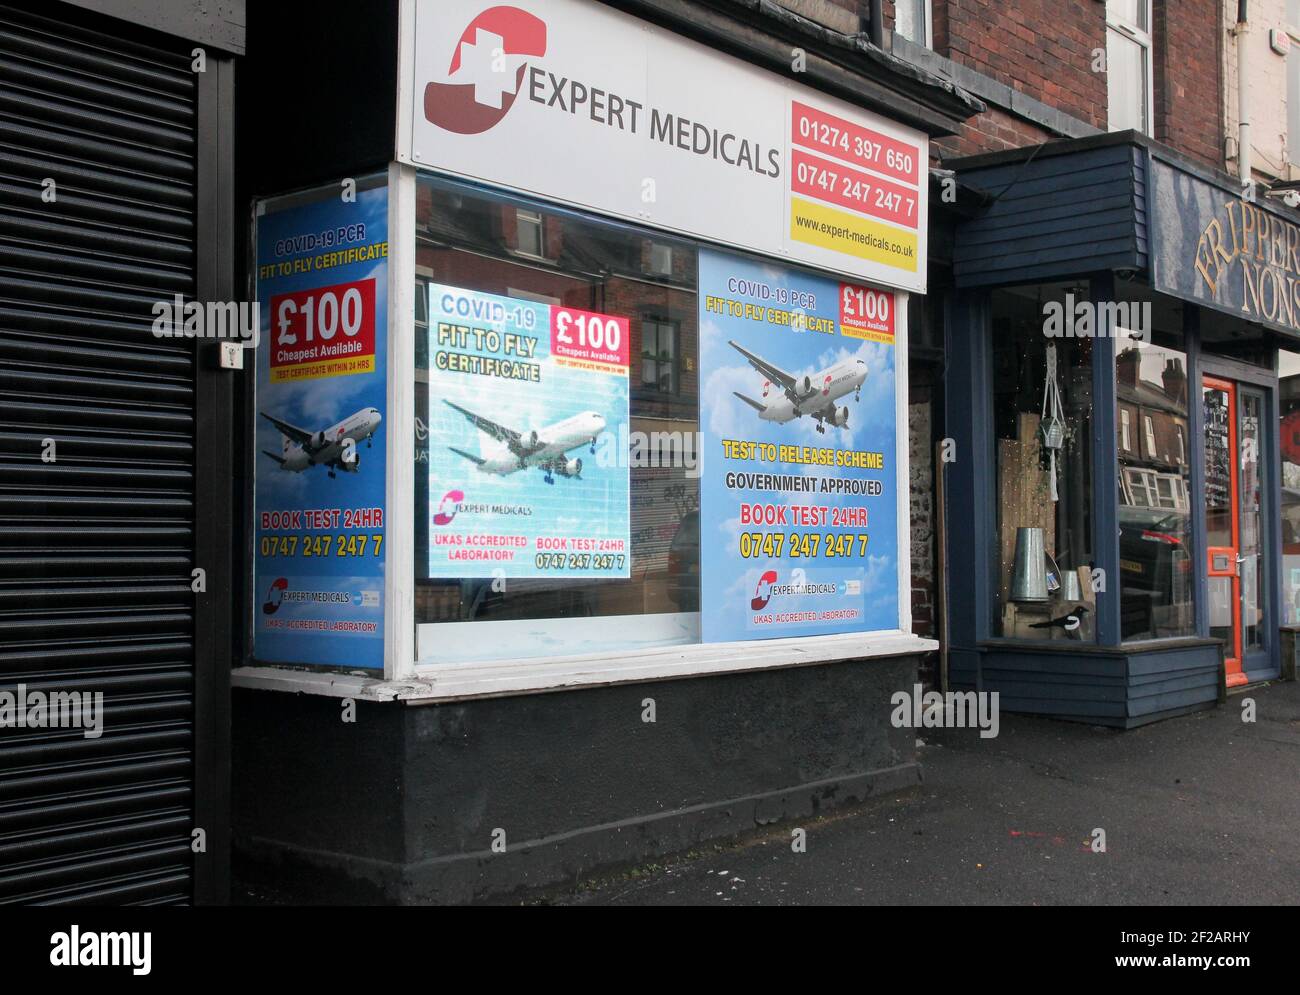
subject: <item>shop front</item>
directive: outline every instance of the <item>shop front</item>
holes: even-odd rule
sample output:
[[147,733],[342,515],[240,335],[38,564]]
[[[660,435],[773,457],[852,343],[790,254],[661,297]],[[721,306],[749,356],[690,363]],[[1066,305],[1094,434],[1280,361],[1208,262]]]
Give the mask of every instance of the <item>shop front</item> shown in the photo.
[[506,8],[467,2],[401,4],[395,154],[387,167],[256,199],[254,290],[263,310],[253,420],[251,653],[236,674],[236,844],[250,865],[275,871],[279,887],[396,902],[466,900],[674,850],[920,782],[912,730],[891,725],[891,693],[914,685],[919,657],[937,646],[910,633],[907,301],[925,292],[929,136],[948,132],[978,105],[914,70],[874,68],[813,32],[791,68],[791,19],[758,15],[743,28],[715,12],[674,13],[678,4],[628,4],[650,20],[585,0],[522,2]]
[[1126,728],[1212,704],[1230,689],[1279,676],[1282,628],[1295,620],[1282,595],[1283,454],[1279,448],[1279,375],[1300,330],[1296,320],[1299,228],[1281,206],[1243,198],[1233,181],[1204,170],[1140,136],[1124,133],[955,163],[963,182],[989,194],[989,207],[956,230],[950,315],[948,400],[961,457],[948,468],[950,508],[969,500],[973,541],[951,544],[953,574],[974,580],[950,585],[953,685],[1001,691],[1003,707]]

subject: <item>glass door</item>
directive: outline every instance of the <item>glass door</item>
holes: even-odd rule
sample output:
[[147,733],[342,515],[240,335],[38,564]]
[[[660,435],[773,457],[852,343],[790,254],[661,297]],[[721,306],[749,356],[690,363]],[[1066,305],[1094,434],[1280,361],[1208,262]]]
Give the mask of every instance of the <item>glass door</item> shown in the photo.
[[1261,432],[1265,400],[1261,393],[1244,385],[1238,385],[1239,423],[1238,463],[1239,469],[1239,563],[1243,670],[1255,670],[1259,665],[1251,666],[1252,658],[1258,658],[1267,650],[1266,601],[1265,593],[1268,589],[1264,551],[1266,520],[1263,513],[1263,465],[1260,454],[1264,444]]
[[1227,684],[1232,686],[1246,682],[1242,665],[1241,617],[1239,612],[1240,578],[1238,572],[1239,542],[1236,403],[1236,388],[1233,383],[1206,376],[1203,382],[1205,449],[1205,488],[1209,634],[1224,641]]
[[1262,420],[1265,409],[1263,392],[1245,385],[1208,376],[1203,379],[1208,600],[1210,635],[1224,641],[1228,687],[1247,683],[1246,670],[1266,668],[1264,657],[1269,648],[1269,624],[1264,490]]

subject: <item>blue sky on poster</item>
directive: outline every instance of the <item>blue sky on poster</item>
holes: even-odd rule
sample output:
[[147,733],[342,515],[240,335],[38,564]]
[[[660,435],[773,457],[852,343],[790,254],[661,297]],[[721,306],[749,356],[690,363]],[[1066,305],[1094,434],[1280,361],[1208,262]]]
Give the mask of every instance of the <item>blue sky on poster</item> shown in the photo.
[[[569,450],[569,459],[582,459],[581,477],[554,476],[554,483],[546,484],[543,470],[532,466],[506,475],[486,474],[450,447],[481,457],[500,455],[504,448],[445,402],[449,402],[526,436],[582,412],[595,411],[605,418],[607,434],[617,439],[629,420],[629,377],[559,365],[550,355],[550,305],[434,284],[429,284],[429,379],[427,420],[429,515],[438,512],[442,496],[453,489],[463,491],[465,503],[528,506],[531,514],[510,519],[486,515],[459,515],[454,524],[437,531],[454,532],[464,527],[481,531],[504,530],[529,537],[572,536],[620,539],[628,545],[630,484],[626,460],[614,465],[600,458],[602,439],[595,455],[588,444]],[[501,321],[478,316],[469,323],[474,327],[536,337],[536,353],[529,361],[540,367],[538,383],[438,370],[432,359],[441,351],[497,357],[471,341],[459,344],[437,342],[439,320],[467,321],[444,312],[443,301],[446,294],[479,302],[503,302],[507,308]],[[430,575],[489,576],[494,569],[505,569],[511,577],[534,576],[531,556],[511,563],[463,562],[451,569],[445,562],[448,549],[429,543]],[[616,571],[586,571],[583,575],[627,576],[630,558]],[[549,573],[558,577],[574,575],[564,570]]]
[[[751,259],[718,252],[700,254],[701,326],[702,489],[710,504],[725,513],[705,515],[701,549],[705,581],[718,589],[705,597],[725,619],[712,621],[719,638],[752,638],[756,633],[744,627],[744,611],[765,569],[777,568],[781,582],[789,582],[791,572],[802,568],[809,583],[861,581],[865,620],[854,628],[895,629],[898,617],[897,557],[896,392],[893,345],[797,329],[705,310],[704,299],[710,295],[791,310],[795,307],[741,293],[727,285],[731,278],[794,292],[814,292],[817,300],[804,308],[810,316],[832,319],[838,328],[840,283],[821,275],[758,264]],[[741,523],[738,511],[742,500],[787,507],[812,504],[869,507],[871,518],[867,555],[802,561],[786,555],[776,560],[743,560],[738,553],[741,533],[766,530]],[[851,393],[835,402],[849,411],[849,425],[817,433],[815,421],[805,416],[782,425],[760,420],[756,412],[734,396],[734,391],[761,401],[764,378],[728,343],[731,339],[797,378],[817,373],[842,360],[863,360],[869,371],[858,401]],[[723,461],[721,439],[730,439],[883,453],[885,470],[876,472],[842,471],[832,467],[755,461]],[[793,492],[726,490],[719,476],[730,470],[777,473],[816,478],[844,475],[874,477],[882,482],[885,492],[879,497],[839,497]],[[813,598],[787,597],[782,609],[799,610],[820,607]],[[857,531],[785,528],[779,532]],[[781,630],[767,635],[793,635],[793,630]]]
[[[270,348],[274,343],[269,302],[273,295],[368,278],[376,280],[375,306],[377,364],[387,346],[381,331],[386,328],[386,261],[338,267],[325,274],[303,273],[259,282],[260,334],[269,347],[258,350],[258,409],[311,432],[325,429],[366,406],[376,406],[385,414],[385,383],[377,390],[374,376],[357,374],[274,384],[269,383]],[[258,415],[256,422],[257,459],[260,491],[270,501],[296,503],[322,495],[317,476],[330,485],[330,499],[346,503],[359,494],[371,493],[373,487],[360,476],[378,469],[382,476],[382,461],[367,457],[375,452],[360,446],[361,466],[356,474],[337,474],[334,480],[327,479],[325,467],[315,467],[300,473],[280,472],[263,450],[280,453],[283,439],[272,424]],[[330,223],[350,223],[359,220],[367,225],[367,242],[384,241],[387,223],[386,189],[360,191],[355,204],[347,205],[333,197],[327,202],[306,205],[259,218],[259,261],[270,261],[269,247],[277,238],[320,230],[324,214],[337,214]],[[387,424],[381,424],[373,442],[380,447]]]

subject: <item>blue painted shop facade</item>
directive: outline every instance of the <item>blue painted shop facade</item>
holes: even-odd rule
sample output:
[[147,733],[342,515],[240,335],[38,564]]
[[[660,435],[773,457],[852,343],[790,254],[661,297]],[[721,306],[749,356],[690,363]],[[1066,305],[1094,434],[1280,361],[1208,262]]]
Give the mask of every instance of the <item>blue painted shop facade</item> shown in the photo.
[[1140,135],[1128,132],[952,161],[964,207],[946,247],[952,270],[944,307],[944,402],[951,440],[944,478],[946,508],[947,678],[953,688],[1001,692],[1002,708],[1126,728],[1211,705],[1232,688],[1280,676],[1282,630],[1295,618],[1284,591],[1284,456],[1279,429],[1287,392],[1278,367],[1297,338],[1296,216],[1264,197],[1244,197],[1234,180],[1203,168]]

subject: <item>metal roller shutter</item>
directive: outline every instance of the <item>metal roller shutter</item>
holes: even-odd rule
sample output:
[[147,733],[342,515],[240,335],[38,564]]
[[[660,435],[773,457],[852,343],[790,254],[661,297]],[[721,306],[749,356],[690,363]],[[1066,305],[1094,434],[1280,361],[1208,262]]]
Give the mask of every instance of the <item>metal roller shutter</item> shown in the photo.
[[[87,739],[80,730],[0,729],[0,902],[182,903],[193,897],[195,598],[190,589],[195,543],[195,352],[192,342],[154,338],[152,304],[195,291],[197,86],[187,45],[124,38],[0,5],[0,690],[104,692],[103,737]],[[45,180],[55,181],[53,203],[41,199]]]

